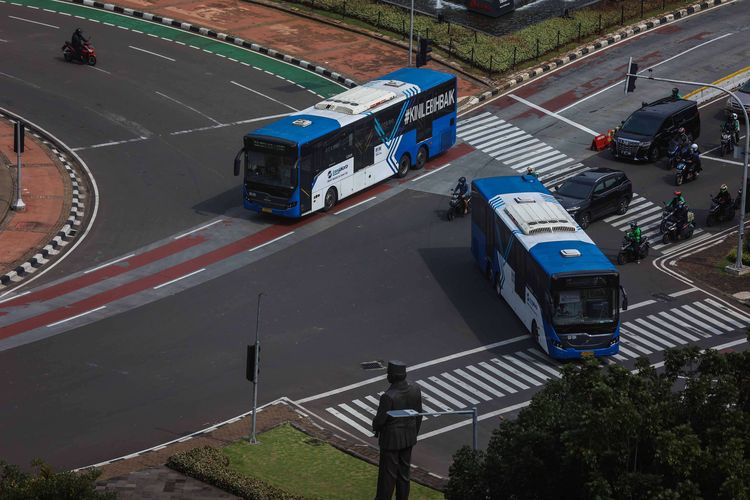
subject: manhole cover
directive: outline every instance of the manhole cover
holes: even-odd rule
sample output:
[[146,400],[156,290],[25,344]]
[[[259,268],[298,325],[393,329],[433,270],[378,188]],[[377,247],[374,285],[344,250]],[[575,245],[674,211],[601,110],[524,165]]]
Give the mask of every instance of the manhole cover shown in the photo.
[[382,361],[366,361],[368,362],[363,362],[361,363],[361,367],[365,370],[376,370],[385,369],[384,362]]

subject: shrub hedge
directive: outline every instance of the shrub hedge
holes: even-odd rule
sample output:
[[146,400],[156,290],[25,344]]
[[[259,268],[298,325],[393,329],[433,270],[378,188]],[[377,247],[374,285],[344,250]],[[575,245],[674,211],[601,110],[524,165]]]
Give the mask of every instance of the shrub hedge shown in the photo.
[[251,500],[305,500],[305,498],[290,494],[257,478],[246,476],[233,471],[229,467],[229,459],[220,450],[210,446],[205,446],[201,448],[196,448],[171,456],[168,460],[166,466],[184,474],[217,487],[232,494]]

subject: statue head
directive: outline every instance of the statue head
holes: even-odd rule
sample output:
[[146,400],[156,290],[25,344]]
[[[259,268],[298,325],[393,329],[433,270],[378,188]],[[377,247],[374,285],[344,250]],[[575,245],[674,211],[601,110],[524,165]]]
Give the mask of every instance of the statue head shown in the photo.
[[389,383],[393,383],[405,380],[406,378],[406,366],[404,362],[393,360],[389,361],[387,369],[387,378]]

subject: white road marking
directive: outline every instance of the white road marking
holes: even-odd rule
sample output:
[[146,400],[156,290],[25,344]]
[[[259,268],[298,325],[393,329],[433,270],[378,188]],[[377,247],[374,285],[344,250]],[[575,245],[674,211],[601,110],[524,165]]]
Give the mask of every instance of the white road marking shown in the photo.
[[48,24],[31,20],[23,18],[10,15],[7,17],[14,19],[43,26],[52,28],[56,29],[60,29],[60,27],[58,26]]
[[119,141],[113,141],[105,143],[97,144],[89,146],[84,146],[75,148],[71,148],[72,151],[77,151],[89,149],[93,149],[118,145],[146,140],[149,138],[144,136],[137,138]]
[[30,293],[30,291],[27,291],[20,294],[11,296],[10,296],[1,300],[0,299],[0,303],[1,303],[16,299],[22,296],[26,295]]
[[1,39],[0,38],[0,42],[5,43],[9,42],[7,41],[9,40]]
[[99,68],[95,66],[91,66],[89,65],[88,67],[95,70],[108,74],[112,74],[111,73],[103,69]]
[[127,46],[130,48],[135,50],[153,55],[170,61],[172,62],[176,62],[176,60],[167,56],[162,55],[157,53],[133,46]]
[[656,302],[655,300],[647,300],[636,304],[630,305],[627,310],[628,312],[634,309],[652,304]]
[[423,174],[411,180],[411,182],[415,182],[435,173],[444,169],[450,166],[451,165],[449,162],[448,164]]
[[180,277],[159,285],[152,288],[155,290],[174,283],[199,273],[203,271],[205,271],[205,267],[200,269],[192,272]]
[[296,112],[300,110],[291,106],[283,102],[266,95],[239,83],[234,81],[229,82],[233,84],[246,90],[256,94],[272,101],[282,105]]
[[97,308],[96,308],[66,319],[53,323],[46,325],[48,327],[53,327],[72,320],[82,317],[103,309],[107,307],[105,306],[101,306]]
[[592,130],[567,118],[562,116],[555,112],[550,111],[542,107],[528,101],[513,94],[508,95],[517,101],[522,103],[530,107],[562,121],[594,136],[600,135],[599,133]]
[[184,237],[199,231],[206,228],[223,221],[223,219],[219,219],[219,220],[214,221],[205,225],[192,230],[182,234],[175,237],[174,238],[175,240],[180,239]]
[[251,249],[248,250],[248,252],[252,252],[266,246],[276,242],[291,235],[292,234],[294,234],[294,230],[290,232],[285,234],[255,247]]
[[283,113],[285,114],[272,115],[256,118],[244,120],[237,121],[225,124],[220,124],[211,126],[201,127],[179,131],[173,132],[169,135],[178,135],[221,128],[226,127],[246,124],[254,122],[273,119],[288,116],[293,113]]
[[363,201],[351,206],[336,212],[335,211],[333,215],[338,215],[352,209],[376,199],[376,196],[371,197]]
[[110,262],[101,265],[92,269],[86,271],[85,270],[83,274],[87,274],[101,269],[117,263],[135,256],[135,254],[130,254],[128,255],[120,258]]
[[213,122],[217,125],[221,125],[221,123],[211,117],[192,107],[177,100],[162,93],[156,90],[155,93],[182,106],[204,117]]
[[741,166],[745,166],[743,162],[728,160],[722,158],[718,158],[714,157],[701,155],[702,158],[706,159],[723,163]]

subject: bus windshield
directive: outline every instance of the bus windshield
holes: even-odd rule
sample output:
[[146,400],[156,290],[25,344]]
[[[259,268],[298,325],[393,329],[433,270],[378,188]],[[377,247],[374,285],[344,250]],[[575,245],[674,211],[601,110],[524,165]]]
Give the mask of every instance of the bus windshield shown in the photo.
[[613,327],[619,312],[617,298],[617,275],[584,276],[559,278],[552,279],[552,296],[554,309],[552,316],[552,321],[557,330],[563,332],[576,331],[582,327],[590,330],[594,327]]
[[246,160],[246,180],[250,183],[276,187],[291,188],[297,187],[297,153],[295,145],[278,142],[251,137],[245,137]]

